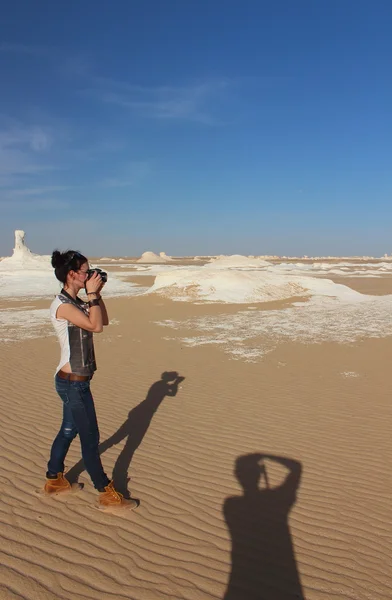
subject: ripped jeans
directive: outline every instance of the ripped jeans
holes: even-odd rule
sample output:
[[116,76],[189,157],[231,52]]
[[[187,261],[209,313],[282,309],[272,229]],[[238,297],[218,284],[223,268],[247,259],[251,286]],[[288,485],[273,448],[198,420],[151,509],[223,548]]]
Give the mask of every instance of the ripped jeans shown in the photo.
[[79,433],[82,455],[86,469],[91,478],[95,488],[101,490],[108,485],[109,480],[103,469],[98,449],[99,443],[99,432],[94,403],[90,388],[90,381],[69,381],[56,376],[55,381],[56,390],[63,403],[63,421],[59,432],[54,440],[48,465],[47,477],[54,477],[60,472],[64,472],[64,461],[71,443]]

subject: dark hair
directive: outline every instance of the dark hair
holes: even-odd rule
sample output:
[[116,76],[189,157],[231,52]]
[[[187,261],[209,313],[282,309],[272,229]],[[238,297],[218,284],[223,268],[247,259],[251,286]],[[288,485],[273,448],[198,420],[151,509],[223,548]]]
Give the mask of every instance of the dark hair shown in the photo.
[[55,275],[58,280],[64,284],[66,283],[68,273],[72,270],[74,271],[78,271],[83,263],[88,262],[88,259],[78,251],[69,250],[62,253],[58,250],[54,250],[52,254],[51,262],[52,266],[55,270]]

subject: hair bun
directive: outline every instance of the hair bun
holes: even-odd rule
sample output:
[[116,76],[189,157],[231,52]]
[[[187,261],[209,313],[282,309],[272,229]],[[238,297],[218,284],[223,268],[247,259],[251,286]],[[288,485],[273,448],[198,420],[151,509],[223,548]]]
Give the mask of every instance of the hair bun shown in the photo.
[[62,266],[63,262],[63,257],[60,251],[58,250],[54,250],[52,254],[51,261],[52,267],[55,268]]

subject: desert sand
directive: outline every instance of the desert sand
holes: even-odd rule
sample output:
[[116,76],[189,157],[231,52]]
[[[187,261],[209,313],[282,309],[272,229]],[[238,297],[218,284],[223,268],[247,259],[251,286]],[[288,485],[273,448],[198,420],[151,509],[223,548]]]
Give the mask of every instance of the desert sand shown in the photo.
[[[96,494],[84,470],[79,477],[85,488],[75,495],[52,498],[40,496],[49,448],[60,422],[60,403],[53,388],[53,373],[59,356],[55,337],[18,341],[1,347],[2,390],[1,449],[1,595],[2,599],[107,598],[159,599],[282,598],[347,598],[383,600],[391,597],[391,515],[390,373],[391,338],[367,340],[352,345],[283,343],[260,362],[250,363],[233,359],[213,345],[186,348],[175,340],[162,340],[162,328],[153,322],[188,316],[195,308],[153,296],[108,300],[110,315],[119,321],[95,338],[99,369],[92,383],[103,443],[124,427],[102,456],[105,467],[123,485],[130,474],[129,491],[142,502],[138,510],[121,517],[94,509]],[[243,483],[257,477],[257,454],[289,458],[295,471],[300,464],[302,475],[281,497],[272,491],[283,483],[288,470],[277,461],[265,460],[270,490],[261,476],[261,491],[247,499],[233,469],[238,458]],[[175,397],[166,397],[161,373],[174,370],[184,377]],[[71,471],[81,457],[77,439],[69,452],[67,464]],[[198,306],[198,314],[217,311],[216,307]],[[236,539],[233,557],[228,518]],[[233,508],[231,515],[224,514],[224,507]]]
[[[48,498],[41,493],[50,446],[61,422],[61,405],[54,389],[53,375],[59,358],[58,342],[45,318],[50,299],[3,298],[0,313],[6,315],[0,347],[1,393],[0,446],[0,511],[1,559],[0,596],[2,600],[106,599],[262,600],[304,599],[309,600],[390,600],[392,592],[391,368],[392,341],[389,322],[383,334],[382,321],[392,290],[392,275],[375,278],[337,276],[333,279],[357,292],[374,295],[376,302],[358,312],[364,334],[353,338],[356,323],[349,304],[344,304],[343,321],[332,324],[335,308],[322,322],[310,306],[307,319],[314,338],[304,337],[302,321],[296,321],[294,299],[249,304],[177,302],[160,293],[107,298],[111,325],[95,338],[98,370],[91,383],[101,431],[102,461],[119,490],[141,500],[136,511],[113,514],[96,509],[97,495],[81,463],[78,438],[73,442],[67,458],[68,477],[85,485],[79,493]],[[139,288],[149,288],[154,280],[149,270],[136,277],[132,266],[126,274]],[[217,333],[219,323],[233,324],[232,333],[224,344]],[[373,306],[380,311],[372,330],[365,327]],[[170,395],[167,381],[178,374],[184,378]],[[248,319],[254,334],[238,341]],[[290,338],[291,326],[298,334]]]

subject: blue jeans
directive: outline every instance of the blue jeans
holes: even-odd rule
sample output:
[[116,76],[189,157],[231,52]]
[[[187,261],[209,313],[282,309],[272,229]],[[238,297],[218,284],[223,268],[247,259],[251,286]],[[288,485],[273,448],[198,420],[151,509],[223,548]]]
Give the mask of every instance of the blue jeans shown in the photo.
[[55,381],[56,390],[63,403],[63,421],[59,432],[54,440],[48,465],[47,477],[54,476],[64,471],[64,460],[73,439],[79,434],[82,454],[86,469],[91,478],[95,488],[101,490],[108,485],[109,480],[103,469],[98,449],[99,443],[99,431],[93,398],[90,389],[90,381],[69,381],[56,376]]

